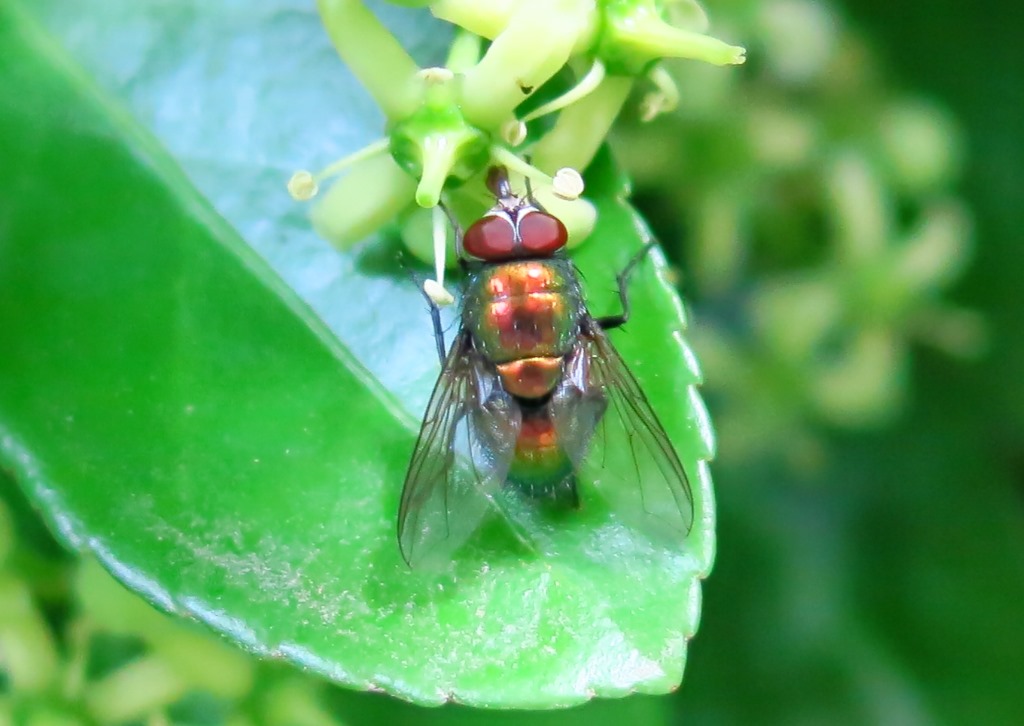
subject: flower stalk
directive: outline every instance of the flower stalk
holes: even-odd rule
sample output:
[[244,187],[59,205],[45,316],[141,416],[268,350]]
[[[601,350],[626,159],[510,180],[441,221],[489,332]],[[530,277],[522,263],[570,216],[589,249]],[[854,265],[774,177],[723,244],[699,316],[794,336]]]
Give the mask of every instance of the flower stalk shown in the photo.
[[389,119],[404,117],[414,110],[416,102],[412,81],[419,68],[397,40],[359,0],[316,0],[325,30],[342,60],[360,80]]
[[482,128],[495,129],[512,116],[516,107],[546,82],[566,64],[580,35],[594,23],[591,0],[523,0],[516,8],[505,27],[497,36],[480,62],[465,74],[463,89],[467,117]]
[[572,88],[562,95],[536,108],[522,117],[521,122],[529,122],[563,109],[579,101],[597,89],[605,77],[605,65],[599,60],[595,60],[587,74]]
[[606,4],[604,31],[598,45],[598,52],[614,72],[632,75],[644,73],[658,60],[664,58],[685,58],[699,60],[716,65],[742,64],[745,60],[745,48],[731,45],[711,36],[673,26],[663,19],[654,0],[618,0]]
[[606,139],[611,127],[629,96],[633,83],[633,79],[623,76],[606,77],[598,88],[579,101],[561,111],[555,124],[532,148],[532,157],[535,165],[541,170],[553,172],[561,167],[585,169]]

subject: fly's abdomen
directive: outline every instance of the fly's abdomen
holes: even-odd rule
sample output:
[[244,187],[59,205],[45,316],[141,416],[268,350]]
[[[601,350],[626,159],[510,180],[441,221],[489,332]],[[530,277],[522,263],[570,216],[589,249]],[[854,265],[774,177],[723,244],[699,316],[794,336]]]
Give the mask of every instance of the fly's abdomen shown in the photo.
[[534,499],[549,500],[560,505],[574,507],[579,506],[572,463],[562,446],[546,405],[539,409],[524,411],[522,423],[508,475],[508,481],[515,485],[521,492]]
[[473,281],[468,294],[465,315],[467,323],[484,355],[495,364],[509,393],[527,399],[540,398],[550,392],[561,377],[563,358],[572,350],[576,340],[582,305],[578,289],[567,262],[560,260],[526,260],[502,264],[486,269]]

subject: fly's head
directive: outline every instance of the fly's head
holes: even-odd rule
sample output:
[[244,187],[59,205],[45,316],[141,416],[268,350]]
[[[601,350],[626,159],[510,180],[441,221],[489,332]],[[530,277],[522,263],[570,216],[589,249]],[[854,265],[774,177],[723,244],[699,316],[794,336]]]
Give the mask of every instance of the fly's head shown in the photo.
[[516,259],[550,257],[565,246],[568,238],[566,227],[560,220],[543,210],[528,196],[519,196],[512,191],[506,168],[493,166],[488,173],[487,186],[495,195],[496,203],[486,214],[467,229],[462,242],[462,249],[473,257],[489,262],[502,262]]

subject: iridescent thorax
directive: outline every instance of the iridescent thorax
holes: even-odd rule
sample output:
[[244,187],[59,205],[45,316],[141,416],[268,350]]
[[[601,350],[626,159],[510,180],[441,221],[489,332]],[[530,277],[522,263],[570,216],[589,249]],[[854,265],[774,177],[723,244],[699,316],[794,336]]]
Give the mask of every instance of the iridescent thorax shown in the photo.
[[464,301],[464,322],[485,357],[495,363],[509,393],[525,398],[538,398],[549,393],[561,376],[561,359],[570,352],[576,343],[580,317],[583,313],[583,302],[571,263],[566,259],[551,258],[513,261],[482,268],[471,277]]
[[479,343],[485,356],[496,363],[534,356],[560,356],[568,353],[575,342],[579,318],[582,312],[582,298],[569,261],[562,259],[547,259],[510,262],[484,268],[474,274],[469,283],[464,301],[464,317],[468,328]]

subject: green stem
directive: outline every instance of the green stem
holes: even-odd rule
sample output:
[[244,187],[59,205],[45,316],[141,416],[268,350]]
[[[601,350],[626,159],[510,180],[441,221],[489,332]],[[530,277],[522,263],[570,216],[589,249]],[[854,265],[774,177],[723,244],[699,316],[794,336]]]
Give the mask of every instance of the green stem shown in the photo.
[[319,184],[328,179],[341,173],[354,164],[388,150],[390,143],[390,138],[382,138],[357,151],[334,162],[315,174],[302,170],[295,172],[287,184],[290,195],[297,200],[303,201],[313,198],[319,191]]
[[365,238],[390,221],[409,204],[416,187],[416,181],[395,163],[390,155],[378,155],[365,160],[356,165],[351,172],[333,185],[312,208],[311,217],[315,228],[320,235],[339,248],[344,249]]
[[612,33],[615,44],[638,56],[649,58],[688,58],[701,60],[717,65],[739,64],[745,62],[745,48],[730,45],[711,36],[674,27],[651,15],[645,15],[627,23],[616,24]]
[[363,160],[374,156],[387,150],[391,141],[387,138],[382,138],[351,154],[332,163],[313,176],[318,183],[337,175],[349,167]]
[[478,0],[440,0],[431,4],[431,11],[436,17],[463,28],[476,35],[490,39],[495,38],[507,25],[515,8],[515,0],[489,0],[485,3]]
[[481,55],[481,41],[478,35],[463,30],[456,33],[455,37],[451,45],[446,62],[446,67],[454,73],[464,73],[479,62]]
[[434,206],[432,210],[432,237],[434,247],[433,251],[435,264],[435,275],[437,283],[443,287],[444,283],[444,274],[446,262],[448,219],[440,206]]
[[551,176],[545,173],[538,168],[528,163],[517,155],[508,150],[503,147],[495,145],[491,149],[491,157],[494,162],[504,166],[510,171],[529,178],[531,182],[538,181],[550,186],[553,180]]
[[340,57],[367,89],[389,119],[404,118],[414,110],[418,99],[413,79],[419,68],[394,37],[359,0],[316,0],[325,29]]
[[590,69],[583,79],[567,92],[535,109],[523,117],[521,121],[528,122],[565,108],[570,105],[579,101],[594,91],[598,87],[605,77],[605,68],[601,61],[595,59]]
[[606,138],[611,126],[629,95],[632,84],[632,78],[621,76],[614,76],[606,78],[597,90],[561,112],[554,126],[531,150],[533,163],[544,172],[552,172],[562,167],[570,167],[580,171],[586,168]]
[[579,36],[586,32],[594,19],[591,0],[523,0],[517,7],[506,27],[496,38],[479,64],[465,74],[463,85],[464,110],[468,121],[483,129],[495,130],[510,117],[520,103],[562,68],[567,61]]

